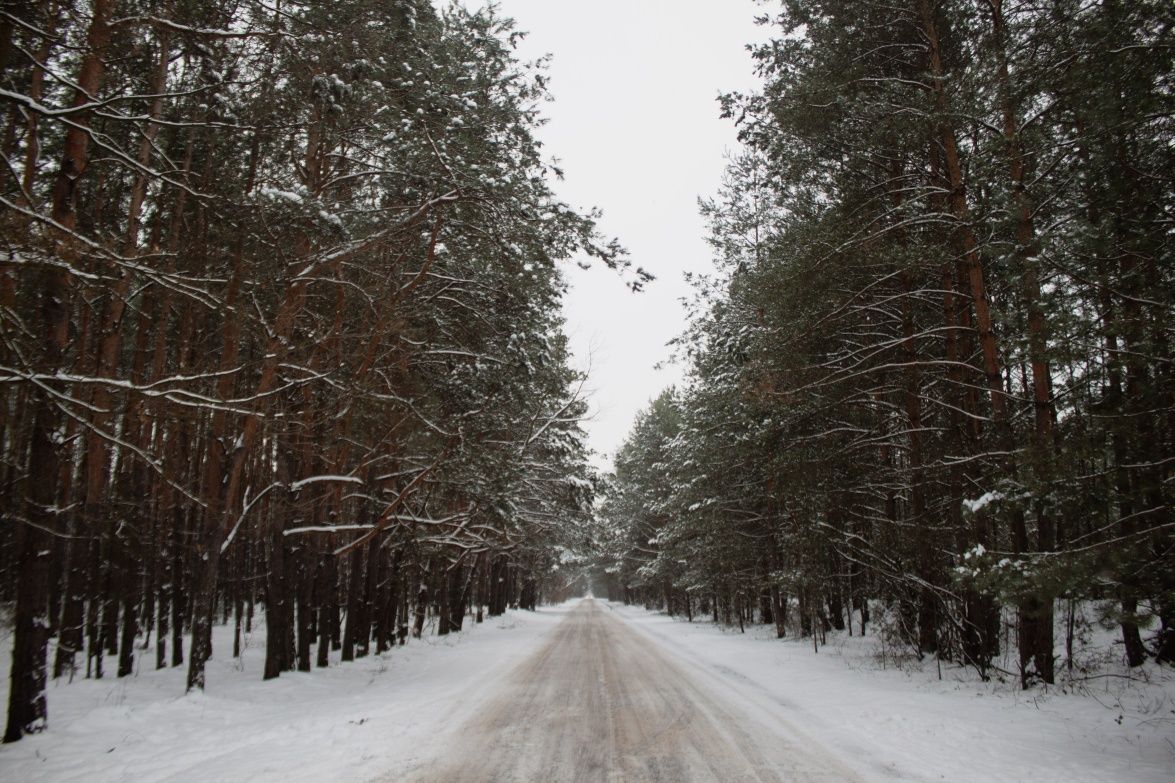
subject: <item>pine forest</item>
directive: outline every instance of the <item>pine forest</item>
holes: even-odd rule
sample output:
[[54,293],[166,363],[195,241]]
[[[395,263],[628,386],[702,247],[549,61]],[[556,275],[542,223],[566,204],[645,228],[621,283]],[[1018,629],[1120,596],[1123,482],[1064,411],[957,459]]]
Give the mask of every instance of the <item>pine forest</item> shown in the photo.
[[639,418],[620,453],[602,515],[609,569],[629,599],[654,601],[685,615],[705,603],[717,619],[760,613],[784,634],[791,605],[804,636],[868,623],[870,601],[882,600],[893,639],[918,655],[935,654],[987,673],[1006,638],[1000,609],[1012,609],[1018,676],[1023,684],[1056,681],[1055,612],[1087,599],[1110,599],[1130,666],[1149,658],[1175,664],[1175,374],[1169,317],[1175,304],[1172,7],[1165,2],[914,2],[908,7],[839,1],[791,3],[770,19],[777,35],[753,54],[766,86],[760,95],[726,94],[722,110],[739,124],[744,148],[731,160],[721,192],[703,203],[716,269],[696,284],[696,317],[677,343],[690,368],[685,385],[662,393]]
[[[1175,6],[1168,0],[742,0],[579,4],[505,0],[3,0],[0,12],[0,634],[7,709],[0,779],[311,780],[345,773],[314,748],[372,721],[383,741],[337,740],[355,779],[554,781],[1017,779],[1046,781],[1049,753],[1074,753],[1070,780],[1161,779],[1175,769],[1170,742],[1175,695]],[[143,727],[198,704],[224,718],[181,765],[162,738],[125,763],[123,735],[97,733],[108,761],[76,739],[105,720]],[[318,721],[220,766],[200,749],[262,728],[264,707]],[[949,748],[954,725],[991,734],[956,759],[889,725],[891,714]],[[689,97],[732,141],[724,152],[671,108]],[[666,172],[700,170],[715,157],[713,188],[689,194]],[[659,380],[620,369],[647,341]],[[679,234],[697,243],[697,266],[670,242]],[[128,704],[117,721],[86,704]],[[1019,757],[1014,734],[1042,738]],[[965,700],[988,693],[1005,711]],[[746,79],[721,71],[720,50]]]
[[[437,13],[426,2],[370,3],[50,2],[5,10],[0,42],[4,70],[3,299],[3,591],[15,604],[16,643],[6,740],[37,729],[45,714],[45,676],[102,675],[102,649],[119,654],[117,675],[129,674],[138,637],[153,633],[155,666],[187,666],[188,687],[203,687],[210,625],[230,617],[240,628],[260,598],[268,608],[266,677],[324,662],[332,644],[350,659],[419,631],[430,602],[446,615],[439,632],[461,628],[466,606],[532,605],[564,542],[560,521],[587,513],[591,492],[578,425],[577,377],[568,367],[557,307],[563,283],[554,262],[581,248],[614,267],[626,263],[619,246],[598,236],[592,220],[556,200],[532,133],[543,83],[512,60],[505,24],[485,14]],[[54,660],[45,661],[49,635],[58,637]]]

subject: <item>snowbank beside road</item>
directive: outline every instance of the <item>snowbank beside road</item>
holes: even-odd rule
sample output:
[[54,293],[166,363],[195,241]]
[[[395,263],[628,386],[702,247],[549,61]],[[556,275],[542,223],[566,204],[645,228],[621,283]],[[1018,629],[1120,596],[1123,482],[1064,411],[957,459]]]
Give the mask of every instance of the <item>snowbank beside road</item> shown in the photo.
[[[151,670],[153,650],[140,660],[141,672],[130,678],[51,683],[49,691],[49,731],[0,748],[0,781],[120,783],[127,781],[190,782],[365,780],[409,770],[432,756],[434,742],[502,676],[534,651],[567,610],[551,606],[534,613],[513,611],[477,626],[468,621],[462,633],[410,641],[409,645],[340,665],[334,652],[331,667],[307,673],[286,672],[278,679],[262,683],[264,628],[256,626],[241,659],[230,658],[232,627],[216,627],[206,693],[184,694],[186,669]],[[11,651],[11,635],[0,641],[0,696],[6,705]]]
[[882,670],[873,655],[874,639],[843,638],[814,654],[810,642],[774,639],[774,627],[749,626],[746,635],[704,622],[689,622],[611,602],[613,610],[675,654],[712,685],[749,708],[766,712],[831,750],[867,779],[912,781],[1072,783],[1076,781],[1145,783],[1175,780],[1175,679],[1168,670],[1150,669],[1159,682],[1121,684],[1107,678],[1103,695],[1094,689],[1082,694],[1022,692],[1013,684],[979,683],[945,669],[940,682],[935,668],[925,671]]

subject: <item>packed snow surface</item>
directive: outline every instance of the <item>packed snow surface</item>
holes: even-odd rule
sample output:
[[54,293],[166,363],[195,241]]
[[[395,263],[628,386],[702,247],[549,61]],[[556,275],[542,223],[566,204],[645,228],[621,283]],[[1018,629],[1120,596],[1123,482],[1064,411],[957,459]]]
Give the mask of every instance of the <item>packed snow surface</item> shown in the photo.
[[861,783],[859,778],[835,756],[785,722],[761,719],[747,714],[739,700],[722,688],[709,687],[708,678],[685,670],[675,655],[601,602],[585,599],[574,608],[542,647],[495,689],[495,696],[457,729],[445,752],[408,779],[386,777],[381,783],[528,783],[532,781],[573,783],[728,783],[733,780],[760,783]]

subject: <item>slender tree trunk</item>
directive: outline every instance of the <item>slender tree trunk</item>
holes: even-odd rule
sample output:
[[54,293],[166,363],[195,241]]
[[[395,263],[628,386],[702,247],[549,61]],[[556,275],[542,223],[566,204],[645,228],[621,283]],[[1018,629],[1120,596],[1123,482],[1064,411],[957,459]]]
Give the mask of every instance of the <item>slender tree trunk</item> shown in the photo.
[[[38,387],[29,399],[34,410],[25,506],[27,516],[35,525],[22,525],[14,629],[13,656],[8,712],[4,742],[17,741],[22,735],[46,729],[48,716],[45,692],[48,633],[49,554],[51,550],[46,530],[53,530],[56,524],[51,510],[56,502],[60,458],[56,432],[58,421],[55,402],[45,388]],[[55,374],[61,367],[68,346],[72,282],[66,267],[51,267],[41,272],[39,326],[43,349],[38,369],[45,374]],[[78,179],[87,171],[89,136],[85,127],[86,112],[74,114],[74,125],[66,132],[61,162],[53,191],[52,219],[68,231],[76,226],[75,195]],[[109,38],[108,21],[111,9],[109,0],[94,0],[85,49],[79,69],[73,107],[83,106],[98,92],[103,76],[105,51]],[[70,260],[72,239],[66,233],[57,240],[56,254]]]
[[286,649],[287,651],[286,604],[288,599],[286,589],[285,540],[279,528],[274,526],[270,535],[270,555],[268,563],[266,586],[266,656],[263,679],[267,680],[277,678],[287,667]]
[[319,604],[317,626],[319,639],[318,643],[316,665],[321,668],[329,666],[329,655],[335,625],[337,621],[337,583],[338,579],[337,560],[329,551],[334,545],[333,535],[327,542],[327,551],[320,566]]
[[[1021,142],[1018,114],[1015,107],[1007,54],[1007,34],[1003,11],[1003,0],[990,0],[998,63],[997,80],[1009,177],[1016,223],[1015,257],[1021,270],[1023,291],[1028,320],[1034,423],[1032,462],[1038,485],[1037,496],[1033,502],[1037,520],[1037,552],[1050,552],[1055,546],[1054,520],[1044,497],[1051,475],[1053,422],[1055,417],[1047,355],[1047,326],[1041,300],[1038,257],[1032,206],[1027,193],[1027,166]],[[1054,682],[1053,595],[1045,593],[1026,597],[1020,612],[1021,668],[1026,668],[1030,657],[1035,673],[1046,683]]]
[[342,661],[352,661],[355,657],[355,648],[358,631],[359,609],[362,598],[363,574],[363,548],[354,548],[350,553],[349,574],[346,615],[342,645]]

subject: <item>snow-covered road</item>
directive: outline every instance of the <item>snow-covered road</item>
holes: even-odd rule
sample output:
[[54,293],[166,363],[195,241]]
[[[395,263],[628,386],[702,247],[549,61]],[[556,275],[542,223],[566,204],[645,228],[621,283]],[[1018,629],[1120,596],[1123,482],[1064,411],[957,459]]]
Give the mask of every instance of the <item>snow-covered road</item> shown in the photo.
[[528,781],[630,781],[634,783],[686,783],[690,781],[849,781],[858,779],[833,756],[777,716],[752,716],[706,681],[704,673],[686,669],[670,651],[617,616],[609,606],[588,598],[572,609],[543,646],[512,672],[448,741],[439,742],[437,757],[418,770],[413,780],[432,783],[508,783]]
[[[690,623],[645,610],[597,600],[540,607],[538,612],[512,611],[448,636],[428,635],[405,646],[343,664],[332,654],[331,667],[262,682],[264,627],[256,624],[240,658],[230,657],[232,627],[217,626],[207,692],[184,695],[185,669],[154,670],[146,653],[134,677],[51,683],[49,731],[0,747],[0,781],[67,783],[167,782],[250,783],[318,781],[447,781],[838,780],[973,783],[1167,782],[1175,779],[1175,678],[1164,668],[1149,666],[1129,679],[1105,678],[1081,694],[1063,689],[1020,691],[1015,681],[978,683],[963,669],[895,668],[876,659],[875,638],[840,638],[814,655],[810,640],[776,640],[771,626],[748,626],[745,634],[701,621]],[[0,701],[6,696],[11,639],[0,626]]]

